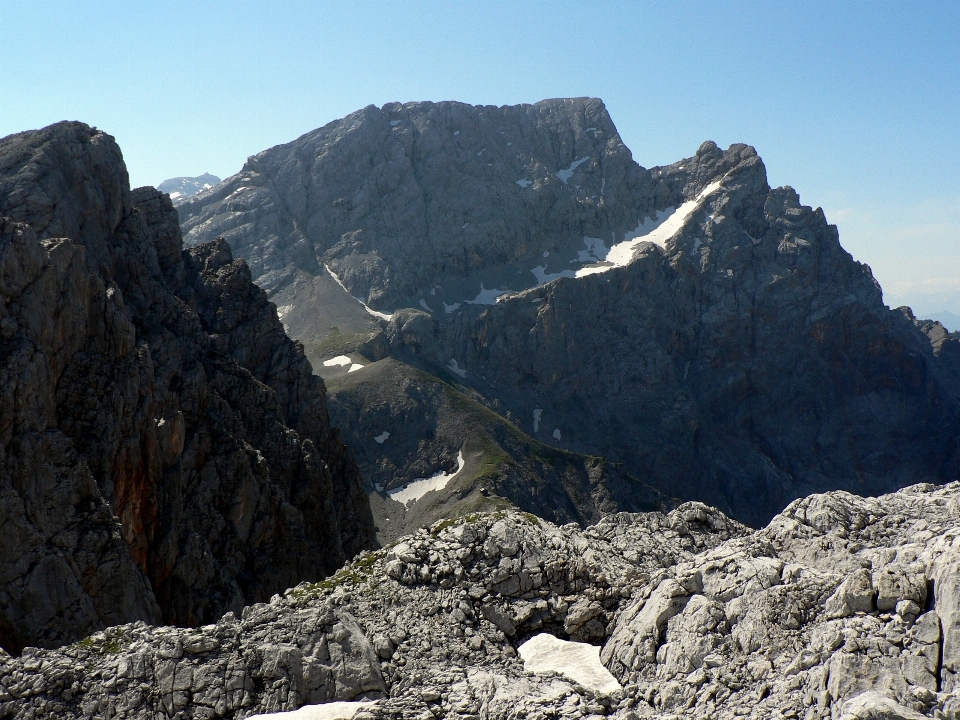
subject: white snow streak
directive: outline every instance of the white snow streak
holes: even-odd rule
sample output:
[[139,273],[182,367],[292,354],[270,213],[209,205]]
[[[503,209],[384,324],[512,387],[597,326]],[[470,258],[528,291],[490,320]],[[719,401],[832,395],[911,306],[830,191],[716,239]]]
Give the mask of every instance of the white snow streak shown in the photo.
[[470,304],[493,305],[497,302],[497,298],[512,291],[508,289],[486,289],[482,283],[481,285],[481,289],[477,296],[472,300],[466,300],[465,303]]
[[555,174],[565,185],[578,167],[589,160],[589,156],[573,161],[567,168],[559,171]]
[[424,299],[420,299],[419,302],[420,306],[427,311],[432,313],[433,312],[431,308],[429,307]]
[[611,247],[603,260],[603,265],[591,266],[578,270],[575,276],[580,277],[604,272],[616,267],[623,267],[631,262],[638,246],[643,242],[652,242],[662,247],[680,231],[693,212],[699,208],[707,198],[721,188],[721,181],[717,180],[705,187],[695,200],[687,201],[673,211],[658,211],[656,220],[644,219],[635,231],[629,234],[624,241]]
[[444,309],[446,313],[451,313],[458,309],[461,305],[461,303],[454,303],[449,305],[443,302]]
[[467,373],[466,369],[460,367],[456,359],[451,358],[449,362],[447,367],[462,378],[466,377]]
[[465,463],[462,450],[458,453],[458,466],[456,471],[450,474],[442,472],[436,474],[428,478],[418,478],[400,488],[388,491],[388,495],[393,499],[406,505],[422,497],[428,492],[443,489],[463,468]]
[[525,179],[520,179],[515,182],[522,188],[525,188],[533,184],[532,181]]
[[384,431],[378,436],[374,437],[374,439],[378,444],[382,444],[385,441],[390,437],[390,433],[388,431]]
[[561,277],[576,277],[576,273],[571,270],[566,270],[556,273],[546,273],[544,265],[540,265],[532,269],[531,271],[536,277],[538,285],[542,285],[546,283]]
[[349,295],[362,305],[368,313],[378,318],[388,321],[392,320],[392,314],[388,314],[373,310],[364,302],[353,296],[341,280],[338,275],[331,270],[328,265],[324,264],[324,267],[331,276],[343,289]]

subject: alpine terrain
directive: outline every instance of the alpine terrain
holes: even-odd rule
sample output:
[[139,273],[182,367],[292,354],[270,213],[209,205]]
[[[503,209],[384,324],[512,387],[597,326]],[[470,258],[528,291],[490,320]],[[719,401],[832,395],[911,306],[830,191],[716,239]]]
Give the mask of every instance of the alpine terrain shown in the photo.
[[842,249],[837,229],[789,188],[771,188],[754,148],[703,143],[690,158],[648,170],[636,164],[600,100],[580,98],[509,107],[475,107],[454,102],[374,105],[249,159],[240,173],[180,201],[153,187],[131,189],[120,149],[106,132],[70,121],[0,140],[0,720],[245,720],[680,720],[960,720],[960,336],[903,308],[889,309],[871,272]]
[[[889,310],[869,269],[846,253],[822,212],[803,205],[791,187],[770,189],[762,161],[750,146],[703,144],[692,157],[649,170],[636,164],[600,100],[565,99],[508,107],[476,107],[453,102],[374,105],[249,159],[241,172],[178,206],[187,245],[223,237],[249,264],[254,279],[277,304],[283,323],[331,385],[333,422],[347,428],[369,490],[398,491],[415,480],[454,473],[477,443],[442,427],[447,392],[426,390],[445,384],[493,411],[537,444],[617,464],[628,476],[669,496],[704,501],[753,526],[762,525],[797,496],[835,488],[876,495],[918,481],[942,482],[957,476],[959,342],[937,323],[917,321],[908,309]],[[484,455],[500,477],[513,471],[510,452]],[[586,519],[595,519],[591,503],[572,501]],[[432,385],[397,362],[444,382]]]

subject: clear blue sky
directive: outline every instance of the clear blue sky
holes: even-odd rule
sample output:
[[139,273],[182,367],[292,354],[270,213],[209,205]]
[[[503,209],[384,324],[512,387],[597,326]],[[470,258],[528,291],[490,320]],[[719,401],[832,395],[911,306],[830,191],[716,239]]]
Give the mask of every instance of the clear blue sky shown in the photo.
[[180,1],[152,2],[0,0],[0,136],[70,118],[82,120],[114,134],[122,147],[134,185],[157,184],[168,177],[209,172],[225,177],[239,170],[246,157],[374,102],[453,99],[478,104],[510,104],[564,96],[601,96],[637,162],[648,167],[690,156],[704,139],[754,144],[766,162],[771,184],[795,186],[806,204],[822,207],[841,232],[841,242],[858,259],[872,265],[890,305],[908,302],[918,309],[960,309],[960,2],[844,2],[408,2]]

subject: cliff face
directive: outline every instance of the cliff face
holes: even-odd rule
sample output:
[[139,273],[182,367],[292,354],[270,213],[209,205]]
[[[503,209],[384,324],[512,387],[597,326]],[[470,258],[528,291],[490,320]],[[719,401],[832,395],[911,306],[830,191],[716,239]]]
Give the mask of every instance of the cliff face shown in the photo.
[[[871,272],[845,252],[822,212],[803,205],[791,187],[770,189],[763,164],[751,146],[734,145],[724,151],[708,141],[692,157],[649,171],[633,162],[600,100],[576,99],[500,108],[424,102],[371,107],[250,159],[242,172],[179,207],[188,245],[221,234],[252,264],[254,278],[282,304],[283,319],[318,359],[353,349],[375,358],[391,355],[469,389],[536,439],[559,448],[621,462],[631,474],[671,495],[703,500],[758,526],[796,497],[837,487],[871,495],[918,481],[944,481],[956,477],[960,408],[959,342],[940,327],[887,308]],[[332,296],[337,285],[360,318],[350,318],[343,308],[329,318],[316,298]]]
[[372,521],[356,468],[328,420],[323,388],[297,344],[287,339],[273,307],[223,241],[183,251],[177,217],[168,197],[148,187],[130,191],[120,150],[110,136],[79,123],[62,123],[0,140],[0,570],[0,645],[15,652],[25,645],[56,646],[111,624],[136,620],[190,625],[203,623],[307,578],[319,579],[374,542]]
[[709,142],[694,156],[650,174],[673,192],[671,220],[687,214],[678,227],[643,235],[624,264],[610,261],[583,266],[577,277],[557,279],[540,287],[500,297],[495,305],[442,317],[415,311],[398,311],[386,328],[395,354],[430,358],[437,366],[453,358],[469,383],[487,396],[499,399],[531,428],[535,422],[557,431],[566,447],[624,462],[640,479],[685,498],[701,498],[752,524],[760,524],[798,495],[838,488],[874,495],[917,481],[956,478],[959,398],[955,357],[959,344],[936,324],[916,322],[908,312],[887,309],[868,267],[853,260],[820,210],[802,206],[792,188],[769,189],[763,165],[751,147],[733,146],[724,153]]

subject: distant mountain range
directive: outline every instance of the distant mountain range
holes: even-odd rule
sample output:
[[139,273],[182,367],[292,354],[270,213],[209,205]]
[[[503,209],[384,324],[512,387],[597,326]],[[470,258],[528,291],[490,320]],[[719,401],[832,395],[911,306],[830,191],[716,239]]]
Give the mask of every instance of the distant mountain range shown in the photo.
[[[941,326],[886,307],[871,270],[848,255],[821,210],[802,205],[792,187],[770,188],[762,161],[750,146],[703,144],[693,156],[648,170],[633,162],[601,100],[580,97],[507,107],[473,106],[453,102],[374,105],[250,158],[240,173],[178,206],[187,245],[223,236],[250,265],[255,280],[275,301],[287,331],[302,342],[315,368],[331,380],[333,421],[346,429],[371,492],[386,497],[415,480],[455,471],[474,434],[441,433],[440,395],[416,391],[409,372],[381,363],[387,356],[448,384],[546,447],[620,464],[630,477],[671,497],[703,500],[755,526],[765,522],[795,497],[832,488],[879,494],[916,481],[955,478],[960,460],[960,343]],[[490,453],[502,485],[514,466],[506,456]],[[569,502],[589,518],[593,504],[570,488]],[[349,404],[337,402],[341,375],[351,376]],[[406,387],[407,400],[387,399],[387,388]]]
[[221,182],[220,178],[208,173],[195,177],[178,177],[165,180],[158,185],[157,189],[169,194],[175,205],[187,198],[212,187]]
[[923,313],[919,316],[939,322],[946,328],[952,332],[957,332],[960,328],[960,314],[946,310]]

